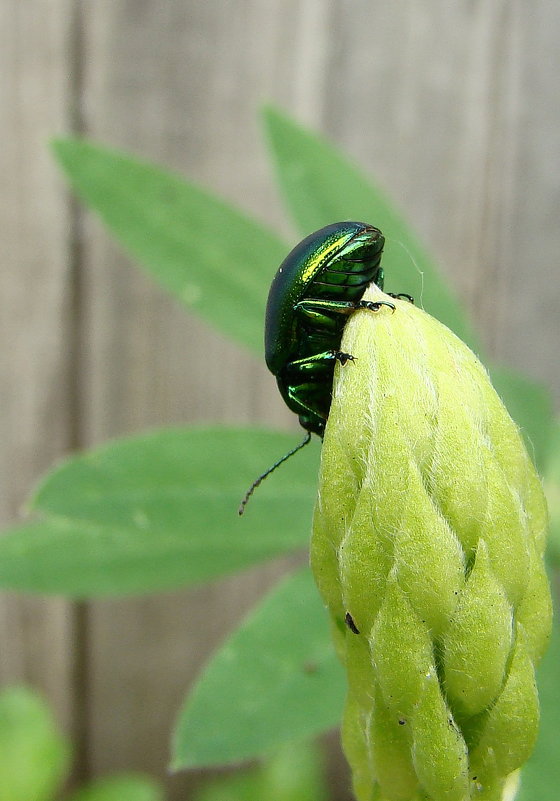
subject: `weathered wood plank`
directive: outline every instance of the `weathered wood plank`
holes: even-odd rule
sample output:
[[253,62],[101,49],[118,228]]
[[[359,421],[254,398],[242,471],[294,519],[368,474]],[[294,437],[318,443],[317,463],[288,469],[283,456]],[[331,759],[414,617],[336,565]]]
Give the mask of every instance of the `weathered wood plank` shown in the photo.
[[[227,6],[220,15],[210,6],[172,2],[165,5],[126,3],[89,5],[83,21],[88,59],[84,69],[85,127],[88,135],[130,149],[178,169],[227,196],[244,199],[249,207],[266,207],[273,189],[263,181],[264,155],[254,116],[254,95],[238,97],[238,75],[251,72],[252,60],[239,46],[244,27],[237,8]],[[183,421],[265,419],[266,408],[277,408],[268,420],[287,421],[292,417],[278,401],[274,383],[264,367],[180,309],[133,268],[88,217],[83,249],[87,291],[84,386],[89,410],[85,419],[88,443],[151,425]],[[192,775],[166,777],[170,733],[181,699],[213,645],[223,636],[231,624],[270,581],[274,572],[267,568],[199,591],[136,601],[95,604],[90,607],[89,639],[90,765],[94,773],[137,768],[166,778],[171,800],[183,798],[195,779]],[[255,153],[259,153],[259,168],[255,170]],[[242,160],[242,170],[232,167]]]
[[323,124],[380,180],[404,209],[465,300],[491,355],[548,383],[560,398],[560,373],[553,369],[555,345],[559,340],[560,316],[557,312],[559,285],[554,266],[560,244],[558,187],[550,167],[558,161],[557,96],[559,8],[547,3],[461,1],[451,5],[440,0],[427,3],[376,4],[373,14],[369,2],[358,0],[351,8],[339,3],[333,24],[338,34],[329,71],[329,92]]
[[[554,4],[475,0],[385,3],[302,0],[247,0],[226,4],[122,0],[86,3],[5,0],[0,9],[0,104],[9,127],[0,160],[3,184],[0,206],[7,268],[0,272],[2,355],[2,498],[5,520],[15,515],[30,483],[69,443],[85,445],[152,425],[200,419],[291,423],[264,368],[177,307],[136,271],[87,214],[80,213],[79,283],[69,269],[70,212],[43,143],[54,132],[77,121],[88,135],[172,166],[289,232],[274,192],[256,117],[259,101],[272,99],[337,140],[387,187],[435,251],[482,328],[490,350],[538,376],[550,378],[560,322],[554,261],[558,248],[558,190],[551,167],[558,159],[556,85],[558,11]],[[77,654],[85,656],[81,721],[89,723],[85,768],[93,773],[136,768],[164,776],[169,732],[181,695],[211,647],[272,575],[272,568],[192,593],[91,605],[84,618]],[[4,636],[11,644],[0,657],[3,678],[26,677],[47,688],[65,719],[73,717],[72,616],[63,602],[36,603],[18,598],[4,602],[0,618]],[[183,799],[192,780],[180,777],[169,783],[171,801]],[[74,114],[69,113],[69,98],[79,101]],[[70,312],[81,310],[77,328]]]
[[[323,126],[385,183],[444,263],[496,352],[497,330],[515,286],[516,248],[525,234],[516,230],[515,199],[521,180],[516,170],[519,153],[521,110],[527,99],[520,81],[526,52],[538,44],[521,4],[463,2],[452,7],[440,0],[424,4],[353,4],[308,2],[246,2],[215,7],[203,4],[122,2],[88,7],[83,29],[87,32],[85,86],[87,131],[96,137],[167,163],[273,221],[279,219],[277,202],[273,201],[254,115],[260,98],[274,98],[309,123]],[[87,353],[88,440],[95,441],[113,433],[167,421],[253,418],[287,420],[262,369],[158,294],[105,239],[95,224],[88,223],[85,259],[89,289]],[[220,629],[201,631],[197,621],[210,619],[255,594],[255,578],[192,594],[94,607],[91,616],[91,647],[92,761],[95,770],[137,765],[161,772],[165,740],[178,697]],[[180,779],[173,789],[178,799],[186,786]],[[540,321],[533,320],[533,337],[538,337]],[[133,677],[133,694],[123,691]]]
[[518,46],[520,52],[518,114],[515,122],[518,141],[511,224],[507,232],[513,239],[510,249],[511,259],[504,265],[509,279],[496,341],[499,354],[531,375],[545,381],[554,391],[557,404],[560,397],[560,373],[557,356],[560,339],[560,285],[557,256],[560,252],[560,186],[558,180],[558,165],[560,158],[558,79],[560,72],[560,55],[558,44],[560,25],[560,6],[541,0],[528,7],[524,5],[523,30]]
[[[2,233],[2,268],[0,272],[0,382],[1,404],[0,427],[0,516],[4,525],[16,519],[33,484],[52,461],[70,446],[74,402],[69,391],[71,384],[72,278],[69,266],[69,213],[66,192],[48,151],[48,138],[67,127],[69,102],[69,1],[48,2],[7,0],[0,5],[0,113],[3,133],[0,151],[0,229]],[[73,617],[70,606],[61,600],[45,600],[3,595],[0,602],[0,682],[26,682],[44,691],[69,729],[73,719]]]

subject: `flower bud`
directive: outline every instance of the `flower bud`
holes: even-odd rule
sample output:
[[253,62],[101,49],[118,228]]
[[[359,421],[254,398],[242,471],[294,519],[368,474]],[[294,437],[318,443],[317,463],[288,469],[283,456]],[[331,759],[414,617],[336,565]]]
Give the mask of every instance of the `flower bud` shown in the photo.
[[538,725],[538,704],[533,669],[545,649],[551,624],[551,599],[543,564],[547,514],[540,482],[519,434],[477,358],[452,332],[411,303],[389,298],[372,284],[363,299],[395,303],[394,313],[387,305],[355,312],[346,324],[341,349],[355,358],[336,368],[331,409],[325,432],[311,553],[314,576],[332,617],[337,649],[348,673],[348,696],[343,725],[343,744],[354,775],[354,789],[358,801],[502,801],[515,790],[518,769],[532,752]]

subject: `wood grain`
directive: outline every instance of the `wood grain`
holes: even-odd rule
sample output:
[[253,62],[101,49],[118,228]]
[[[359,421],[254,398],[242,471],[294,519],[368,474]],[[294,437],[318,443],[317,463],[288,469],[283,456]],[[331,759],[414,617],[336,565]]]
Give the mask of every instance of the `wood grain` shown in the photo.
[[[0,9],[0,103],[3,133],[0,151],[0,229],[2,233],[2,268],[0,272],[0,382],[1,404],[0,427],[0,516],[4,524],[17,519],[30,489],[42,472],[72,445],[74,403],[72,395],[73,276],[69,256],[69,207],[67,194],[48,153],[48,138],[68,127],[69,3],[5,0]],[[0,676],[2,683],[26,681],[44,692],[53,703],[62,722],[71,729],[74,715],[73,672],[73,611],[66,602],[3,595],[0,605]]]
[[[2,499],[4,520],[13,519],[35,477],[63,451],[160,424],[208,420],[294,425],[264,367],[182,310],[147,280],[108,238],[95,218],[69,204],[44,146],[50,135],[66,128],[168,165],[244,207],[294,240],[275,191],[257,118],[259,103],[271,100],[336,140],[387,188],[437,256],[481,329],[489,352],[560,390],[555,354],[560,326],[557,270],[559,192],[554,168],[558,160],[559,107],[557,101],[559,10],[554,4],[475,0],[383,3],[360,0],[241,0],[231,3],[137,0],[52,0],[48,2],[5,0],[0,9],[0,104],[9,129],[0,158],[3,179],[0,202],[6,268],[0,272],[2,352]],[[0,616],[6,649],[0,664],[4,681],[18,677],[46,688],[66,721],[87,726],[80,759],[83,775],[138,768],[165,777],[169,731],[183,693],[214,644],[280,569],[269,567],[207,588],[155,598],[91,604],[77,616],[65,602],[3,598]],[[196,779],[168,779],[169,801],[183,800]]]

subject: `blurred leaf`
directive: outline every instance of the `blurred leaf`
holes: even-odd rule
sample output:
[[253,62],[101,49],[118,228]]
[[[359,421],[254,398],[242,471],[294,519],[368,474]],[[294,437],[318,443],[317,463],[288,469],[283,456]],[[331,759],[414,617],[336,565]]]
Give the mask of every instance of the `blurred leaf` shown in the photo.
[[507,407],[510,414],[520,428],[524,436],[528,450],[538,469],[542,471],[547,460],[553,424],[553,406],[551,394],[543,385],[507,368],[493,366],[490,371],[492,381],[495,388]]
[[67,773],[69,761],[69,747],[58,731],[53,716],[44,702],[34,693],[24,687],[10,687],[0,692],[0,801],[50,801]]
[[207,781],[195,791],[192,801],[262,801],[267,797],[263,795],[262,786],[262,779],[260,765],[252,769],[235,771],[226,776],[222,776]]
[[[412,294],[419,305],[450,328],[474,350],[480,354],[480,345],[460,304],[428,253],[402,215],[380,189],[375,185],[335,147],[316,134],[305,129],[275,108],[267,107],[264,117],[281,187],[290,210],[301,231],[306,234],[334,220],[355,219],[370,222],[379,227],[387,238],[383,263],[385,268],[387,289]],[[543,466],[552,412],[551,401],[541,386],[518,373],[496,367],[492,373],[497,388],[514,419],[523,430],[538,466]]]
[[261,798],[271,801],[326,801],[329,795],[326,783],[326,773],[323,755],[317,743],[290,742],[278,751],[272,759],[266,761],[262,766],[263,782],[263,794]]
[[550,516],[549,548],[548,553],[554,563],[560,566],[560,420],[556,419],[553,426],[550,439],[548,457],[544,472],[544,488],[548,503]]
[[60,139],[53,143],[54,153],[79,196],[96,211],[113,235],[147,270],[161,285],[227,336],[260,353],[262,348],[265,303],[271,280],[286,253],[286,247],[272,232],[213,195],[156,166],[117,151],[79,139]]
[[136,775],[105,777],[72,795],[67,801],[164,801],[163,789],[153,780]]
[[345,691],[345,681],[331,644],[325,612],[307,567],[282,581],[250,615],[215,654],[192,691],[180,715],[173,742],[173,767],[177,769],[231,763],[268,754],[282,744],[315,735],[337,724],[340,718]]
[[[260,353],[265,303],[270,281],[288,249],[274,234],[219,199],[156,166],[84,140],[68,139],[53,142],[54,152],[79,195],[96,210],[117,239],[123,243],[161,284],[226,334]],[[374,187],[337,149],[274,109],[268,108],[265,117],[282,188],[304,235],[333,220],[353,218],[371,220],[380,226],[389,240],[385,248],[388,282],[394,290],[411,292],[419,303],[476,348],[475,337],[456,299],[406,222],[378,188]],[[503,397],[516,421],[527,431],[539,458],[542,438],[515,415],[522,400],[515,398],[514,373],[510,371]]]
[[560,628],[557,619],[553,628],[551,644],[537,672],[541,713],[540,731],[535,751],[527,764],[522,770],[521,789],[515,801],[557,801],[560,782],[560,750],[558,736],[560,729],[560,677],[559,673],[560,657]]
[[326,785],[323,756],[317,744],[308,742],[293,742],[283,747],[269,759],[249,769],[240,770],[204,783],[195,794],[193,801],[271,801],[325,801],[328,796]]
[[166,429],[118,441],[69,460],[44,480],[34,500],[33,508],[49,516],[45,522],[31,523],[12,530],[0,539],[0,587],[30,591],[60,593],[77,597],[159,591],[211,579],[308,545],[317,474],[318,442],[314,442],[266,480],[256,492],[241,519],[236,510],[251,481],[294,445],[294,435],[249,428],[210,427]]
[[375,185],[335,147],[319,136],[301,127],[277,109],[268,107],[265,111],[264,117],[281,188],[288,206],[301,232],[306,234],[334,221],[353,219],[372,223],[381,229],[387,240],[383,262],[388,290],[395,292],[406,292],[414,296],[416,303],[449,327],[475,350],[479,351],[477,339],[467,318],[456,298],[405,219],[379,188]]

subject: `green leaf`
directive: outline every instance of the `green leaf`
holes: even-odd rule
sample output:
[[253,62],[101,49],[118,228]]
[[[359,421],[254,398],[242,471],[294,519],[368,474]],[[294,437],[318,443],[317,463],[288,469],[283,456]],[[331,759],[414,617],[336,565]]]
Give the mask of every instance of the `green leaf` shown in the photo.
[[261,799],[265,798],[269,801],[325,801],[330,796],[326,784],[326,774],[323,755],[317,744],[313,743],[290,742],[278,751],[273,758],[264,763],[262,770],[263,780],[263,792]]
[[543,385],[515,371],[503,367],[493,366],[490,370],[493,385],[507,407],[510,414],[522,431],[529,452],[537,467],[542,470],[547,460],[553,424],[553,406],[551,394]]
[[262,778],[259,766],[251,770],[242,770],[233,772],[229,775],[215,778],[206,782],[195,791],[193,801],[262,801],[267,797],[263,795]]
[[544,471],[544,487],[550,513],[549,556],[556,565],[560,565],[560,419],[556,419],[552,428],[549,446],[548,459]]
[[69,747],[58,731],[53,716],[44,702],[34,693],[23,687],[9,687],[0,692],[0,801],[50,801],[64,778],[69,764]]
[[328,796],[323,756],[317,744],[306,742],[292,742],[281,748],[269,759],[249,769],[235,771],[227,776],[222,776],[203,784],[195,793],[194,801],[272,801],[325,801]]
[[262,352],[264,309],[270,282],[286,252],[286,247],[272,232],[213,195],[156,166],[122,153],[80,139],[60,139],[53,143],[54,154],[79,196],[98,214],[114,236],[147,270],[163,287],[229,337],[258,352]]
[[219,776],[206,782],[196,789],[192,801],[263,801],[262,784],[262,779],[259,767],[249,770],[234,771],[227,776]]
[[181,713],[173,741],[173,765],[175,769],[231,763],[268,754],[283,743],[312,736],[336,724],[340,717],[345,691],[344,678],[331,646],[326,615],[311,576],[307,568],[287,578],[274,589],[215,654],[196,684]]
[[151,779],[136,775],[123,775],[101,779],[72,795],[68,801],[164,801],[163,789],[157,783]]
[[[380,189],[376,186],[338,150],[319,136],[303,128],[276,109],[268,107],[265,111],[264,117],[281,187],[288,206],[301,231],[305,234],[335,220],[356,219],[371,222],[379,227],[387,238],[384,261],[387,289],[413,294],[416,302],[451,329],[472,348],[480,354],[480,345],[460,304],[426,250],[402,215]],[[524,431],[538,464],[542,466],[548,437],[551,414],[550,398],[542,387],[514,371],[495,368],[493,378],[512,416]]]
[[553,629],[551,644],[537,672],[541,713],[540,731],[535,751],[522,771],[521,788],[515,801],[557,801],[560,782],[560,763],[558,757],[558,733],[560,729],[560,680],[558,667],[560,663],[560,627],[556,619]]
[[372,223],[381,229],[387,239],[383,264],[385,268],[387,289],[396,292],[406,292],[414,296],[416,302],[449,327],[468,344],[478,350],[477,339],[460,305],[415,234],[399,212],[382,191],[367,179],[339,150],[317,135],[301,127],[278,110],[268,106],[265,110],[264,117],[281,187],[288,206],[300,230],[306,234],[336,220],[356,219]]
[[260,485],[241,519],[236,510],[250,482],[294,445],[294,435],[248,428],[205,427],[162,430],[114,442],[70,460],[42,482],[32,507],[48,516],[46,521],[21,526],[0,539],[0,586],[29,591],[59,593],[76,597],[151,592],[208,580],[308,545],[315,491],[319,448],[315,441]]

